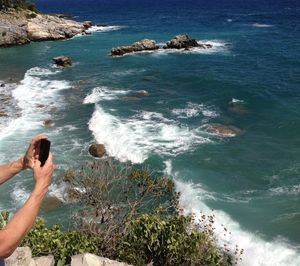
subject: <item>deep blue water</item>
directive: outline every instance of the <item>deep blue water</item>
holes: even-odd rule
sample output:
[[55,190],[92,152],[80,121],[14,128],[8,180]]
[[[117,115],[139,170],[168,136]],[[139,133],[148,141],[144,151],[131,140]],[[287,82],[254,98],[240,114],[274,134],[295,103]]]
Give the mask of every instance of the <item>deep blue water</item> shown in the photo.
[[[245,250],[244,265],[299,265],[300,223],[300,158],[300,36],[299,32],[300,4],[296,1],[153,1],[81,1],[35,1],[42,12],[71,14],[78,20],[90,20],[97,24],[121,26],[120,30],[105,32],[97,32],[85,37],[77,37],[67,41],[35,43],[26,46],[0,50],[0,79],[6,80],[10,77],[21,83],[14,92],[11,112],[21,116],[13,124],[3,121],[0,138],[0,158],[4,163],[10,155],[21,154],[32,135],[43,132],[49,135],[53,143],[53,150],[58,166],[55,181],[65,168],[78,166],[88,159],[87,145],[95,140],[105,144],[110,156],[122,161],[128,160],[134,163],[142,163],[167,174],[176,181],[177,189],[182,192],[182,205],[188,210],[196,211],[214,209],[219,222],[228,225],[232,232],[232,239],[220,237],[221,241],[238,242]],[[175,35],[184,33],[213,44],[213,50],[175,53],[162,52],[130,55],[120,58],[110,58],[110,48],[147,38],[154,39],[159,43],[164,43]],[[0,188],[0,208],[13,209],[25,200],[33,183],[28,173]],[[212,123],[236,127],[242,130],[242,135],[230,138],[225,138],[207,133],[204,126]],[[65,53],[72,57],[74,64],[72,68],[62,71],[55,70],[51,64],[52,57]],[[67,222],[68,205],[52,212],[43,214],[49,222]],[[150,96],[135,101],[125,98],[142,89],[148,91]],[[56,122],[53,129],[42,128],[42,120],[52,118]],[[58,185],[54,185],[50,191],[57,196],[61,193]],[[38,103],[46,106],[37,108]]]

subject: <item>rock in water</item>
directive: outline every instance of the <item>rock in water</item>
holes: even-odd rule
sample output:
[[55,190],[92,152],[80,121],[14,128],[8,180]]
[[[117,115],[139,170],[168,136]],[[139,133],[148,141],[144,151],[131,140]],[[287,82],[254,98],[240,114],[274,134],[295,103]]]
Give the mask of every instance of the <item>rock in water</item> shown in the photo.
[[187,35],[177,35],[172,39],[166,43],[166,45],[162,48],[167,49],[184,49],[188,51],[190,48],[194,48],[196,47],[206,49],[214,47],[210,44],[199,44],[196,40],[191,38]]
[[56,209],[62,206],[63,204],[63,202],[59,199],[57,197],[51,196],[47,196],[43,201],[41,206],[41,210],[48,212]]
[[220,124],[210,124],[206,126],[207,131],[211,133],[216,134],[222,137],[234,137],[241,134],[242,132],[240,129],[233,126],[227,126]]
[[100,158],[104,156],[106,152],[105,146],[102,144],[92,144],[89,148],[89,152],[92,156]]
[[45,119],[44,123],[43,123],[46,128],[50,128],[54,126],[54,122],[50,119],[46,120]]
[[136,96],[139,97],[144,97],[149,96],[149,92],[145,90],[140,90],[136,92]]
[[166,43],[166,47],[165,45],[164,48],[175,49],[186,49],[194,47],[198,47],[199,46],[198,42],[194,39],[192,39],[187,35],[178,35]]
[[145,39],[139,42],[136,42],[133,44],[129,46],[125,46],[114,48],[112,48],[111,53],[112,56],[121,56],[125,54],[135,52],[148,51],[155,50],[159,49],[159,47],[154,40]]
[[63,67],[67,67],[72,65],[71,60],[71,58],[67,56],[60,56],[53,58],[54,63],[59,66]]

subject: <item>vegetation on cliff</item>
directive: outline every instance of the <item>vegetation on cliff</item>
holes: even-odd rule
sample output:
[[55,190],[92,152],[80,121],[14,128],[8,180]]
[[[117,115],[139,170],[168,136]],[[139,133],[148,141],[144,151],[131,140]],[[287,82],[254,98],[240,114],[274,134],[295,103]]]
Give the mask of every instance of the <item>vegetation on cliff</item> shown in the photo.
[[18,8],[25,9],[36,10],[35,5],[33,0],[0,0],[0,10],[6,10],[10,8]]
[[[66,201],[74,205],[74,228],[70,231],[65,232],[57,225],[50,228],[46,227],[43,220],[39,219],[32,230],[27,235],[22,244],[30,247],[35,256],[53,254],[59,266],[69,263],[72,255],[88,252],[136,265],[231,265],[239,260],[243,251],[235,250],[236,256],[231,255],[229,250],[217,246],[214,233],[214,216],[202,216],[201,220],[197,220],[192,216],[184,216],[178,202],[180,195],[174,191],[174,183],[166,177],[162,177],[143,169],[135,169],[122,164],[116,164],[111,161],[99,161],[89,163],[79,171],[67,170],[62,179],[66,186],[65,197]],[[8,220],[7,214],[3,214],[4,220]]]

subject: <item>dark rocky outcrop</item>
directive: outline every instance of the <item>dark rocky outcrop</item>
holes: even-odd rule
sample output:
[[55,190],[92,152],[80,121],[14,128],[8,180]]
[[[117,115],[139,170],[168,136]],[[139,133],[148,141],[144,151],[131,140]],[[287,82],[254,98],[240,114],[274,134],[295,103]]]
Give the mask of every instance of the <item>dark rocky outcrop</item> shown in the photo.
[[102,144],[92,144],[89,148],[89,152],[92,156],[100,158],[104,156],[106,154],[106,150],[104,145]]
[[206,126],[206,130],[211,133],[218,135],[222,137],[234,137],[241,134],[242,132],[242,130],[233,126],[228,126],[220,124],[209,124],[207,125]]
[[205,49],[209,48],[213,48],[211,44],[199,44],[196,40],[191,38],[187,35],[177,35],[172,39],[166,43],[166,45],[162,48],[167,49],[183,49],[190,50],[188,49],[197,47]]
[[155,50],[159,49],[159,47],[154,40],[145,39],[139,42],[136,42],[133,44],[129,46],[125,46],[114,48],[111,51],[111,55],[114,56],[122,56],[122,55],[134,52],[148,51]]
[[53,58],[54,63],[58,66],[63,67],[67,67],[72,65],[71,60],[71,58],[67,56],[60,56]]

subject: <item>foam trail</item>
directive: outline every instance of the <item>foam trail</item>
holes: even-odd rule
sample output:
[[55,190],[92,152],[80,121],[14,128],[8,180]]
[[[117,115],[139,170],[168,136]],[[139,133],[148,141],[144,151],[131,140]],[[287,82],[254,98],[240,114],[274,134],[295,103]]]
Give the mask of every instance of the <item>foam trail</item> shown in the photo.
[[20,111],[20,116],[17,118],[10,121],[5,128],[2,128],[0,132],[0,140],[16,133],[16,132],[33,130],[41,127],[44,120],[49,118],[49,115],[45,109],[46,108],[58,107],[63,105],[63,99],[57,95],[59,95],[59,91],[70,88],[69,82],[64,81],[47,79],[48,75],[53,75],[59,72],[37,67],[29,69],[26,73],[23,80],[16,87],[12,92],[12,96],[16,102],[17,106]]
[[172,110],[172,113],[178,117],[179,118],[188,118],[197,117],[200,115],[202,115],[206,117],[216,117],[218,116],[217,112],[213,111],[214,110],[209,110],[209,108],[203,104],[198,104],[190,102],[188,102],[187,106],[184,108],[176,108]]
[[89,28],[89,29],[85,31],[89,33],[100,32],[106,32],[115,31],[119,30],[123,28],[122,26],[113,26],[115,25],[109,26],[99,26],[95,25],[97,26],[93,26]]
[[147,159],[150,153],[155,153],[161,155],[175,156],[176,155],[192,149],[199,144],[211,142],[208,138],[201,136],[202,131],[199,129],[190,129],[186,127],[182,127],[175,121],[164,118],[162,114],[154,112],[142,112],[129,118],[121,119],[106,112],[97,104],[95,110],[89,123],[89,127],[98,143],[104,143],[109,155],[114,157],[123,162],[128,161],[135,163],[142,163]]
[[[242,257],[242,261],[238,265],[253,266],[296,266],[300,265],[300,256],[294,248],[283,239],[276,239],[270,242],[264,240],[252,233],[243,230],[238,223],[232,220],[231,217],[222,211],[214,211],[215,217],[215,230],[219,245],[222,246],[225,244],[232,247],[233,251],[236,244],[240,246],[239,247],[244,249],[244,253]],[[180,204],[184,209],[186,213],[193,213],[199,218],[203,213],[207,214],[211,214],[212,212],[204,202],[207,197],[207,192],[200,187],[202,186],[197,186],[192,183],[186,183],[179,180],[180,179],[175,179],[176,190],[181,193]],[[221,226],[224,225],[232,233],[224,235],[224,228]]]
[[85,104],[96,103],[102,100],[112,100],[116,99],[120,96],[124,95],[130,92],[130,90],[114,90],[110,89],[107,87],[101,86],[103,87],[97,87],[92,90],[92,93],[86,96],[83,102]]
[[252,26],[260,28],[265,28],[272,27],[275,25],[263,24],[259,23],[255,23],[253,24],[252,25]]

